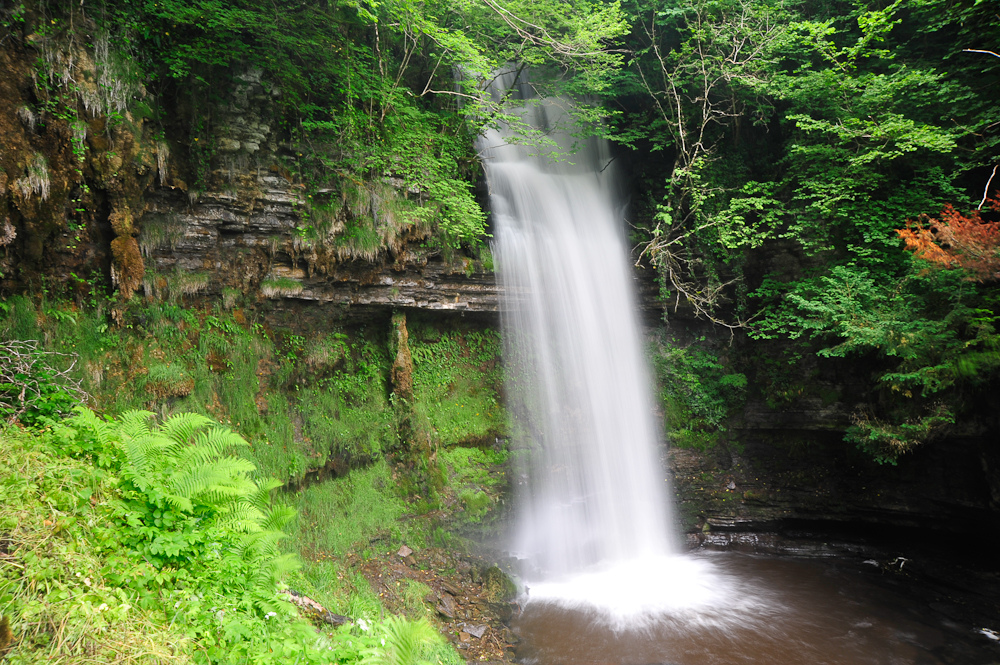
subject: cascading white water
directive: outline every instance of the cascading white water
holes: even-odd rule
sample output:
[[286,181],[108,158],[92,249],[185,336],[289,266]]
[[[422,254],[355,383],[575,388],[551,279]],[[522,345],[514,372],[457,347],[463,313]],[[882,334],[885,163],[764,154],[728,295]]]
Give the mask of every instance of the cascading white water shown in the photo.
[[[694,606],[716,606],[718,593],[725,593],[696,572],[704,564],[674,555],[668,486],[658,456],[659,440],[637,316],[618,184],[607,144],[594,138],[563,162],[508,141],[509,132],[503,128],[488,132],[481,141],[495,225],[494,256],[504,292],[503,320],[508,378],[508,404],[513,417],[512,447],[524,463],[515,552],[527,561],[524,574],[530,590],[529,601],[544,599],[570,606],[588,605],[604,611],[613,619],[633,622],[637,617],[688,610]],[[522,120],[565,146],[573,139],[557,127],[564,117],[559,101],[536,101],[521,110]],[[499,77],[494,96],[511,84],[513,74]]]

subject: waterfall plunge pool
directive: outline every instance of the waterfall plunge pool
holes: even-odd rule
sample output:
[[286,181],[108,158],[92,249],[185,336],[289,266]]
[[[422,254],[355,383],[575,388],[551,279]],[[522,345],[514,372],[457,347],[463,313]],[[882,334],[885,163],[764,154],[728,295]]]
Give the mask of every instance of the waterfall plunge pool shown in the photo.
[[806,559],[719,552],[700,552],[645,561],[608,570],[589,572],[568,580],[529,585],[522,612],[512,626],[521,641],[517,650],[518,660],[528,665],[981,665],[1000,662],[1000,643],[938,603],[928,603],[874,564],[832,557]]

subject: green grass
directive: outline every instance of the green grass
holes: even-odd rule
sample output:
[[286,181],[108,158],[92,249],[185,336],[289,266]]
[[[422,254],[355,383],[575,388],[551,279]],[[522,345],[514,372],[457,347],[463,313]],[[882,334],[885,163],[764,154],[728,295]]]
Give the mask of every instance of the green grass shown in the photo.
[[[286,510],[275,505],[246,480],[236,483],[259,503],[260,514],[245,507],[236,522],[223,504],[244,500],[195,488],[189,483],[171,484],[187,469],[186,478],[200,477],[182,462],[186,450],[155,447],[156,464],[143,470],[139,449],[128,443],[132,424],[135,418],[102,423],[91,415],[36,430],[0,426],[0,535],[5,546],[0,568],[0,614],[9,622],[15,641],[4,662],[261,663],[352,663],[388,657],[400,631],[420,633],[420,640],[406,642],[442,663],[460,663],[418,612],[428,588],[409,584],[404,595],[415,622],[388,614],[366,579],[334,559],[310,561],[293,573],[294,560],[274,549]],[[300,493],[316,518],[325,520],[329,536],[316,541],[337,551],[371,547],[371,539],[393,530],[403,506],[393,494],[387,465],[382,464]],[[366,622],[327,633],[317,632],[278,592],[276,583],[280,575],[331,610]],[[247,466],[232,465],[221,451],[205,458],[204,464],[218,472],[246,477]],[[246,533],[232,525],[248,520],[258,522],[263,531]],[[155,427],[152,436],[176,438],[181,430]],[[295,545],[311,542],[308,532],[298,529],[290,540]],[[177,491],[191,499],[191,506],[168,499]],[[208,438],[195,445],[207,451]],[[189,414],[175,422],[195,422]]]
[[428,616],[432,613],[425,601],[426,597],[432,594],[432,589],[425,584],[413,579],[403,579],[400,596],[405,609],[405,614],[410,618],[415,619]]
[[463,443],[480,443],[489,441],[503,432],[506,415],[500,403],[499,392],[502,378],[499,366],[500,344],[499,334],[494,330],[439,333],[432,328],[415,326],[410,345],[414,366],[414,412],[427,426],[441,444],[448,446]]
[[114,477],[86,462],[63,457],[52,450],[52,433],[6,427],[0,430],[0,531],[8,554],[0,566],[0,614],[8,616],[17,644],[6,657],[9,663],[53,662],[66,658],[80,662],[87,653],[95,661],[133,658],[137,662],[188,662],[189,639],[167,620],[162,610],[138,608],[126,592],[105,579],[106,558],[92,544],[116,540],[110,505],[116,497]]
[[398,519],[403,515],[404,503],[394,492],[395,485],[388,464],[382,460],[366,468],[354,470],[345,477],[317,484],[287,497],[300,514],[291,530],[291,541],[300,552],[322,553],[332,556],[343,556],[356,549],[364,550],[372,546],[372,540],[379,539],[388,548],[403,534]]
[[81,308],[70,302],[14,296],[0,306],[0,336],[10,339],[41,339],[44,348],[78,356],[76,368],[84,390],[94,398],[94,405],[112,414],[142,407],[164,415],[179,411],[194,411],[222,420],[239,431],[252,445],[244,454],[258,466],[262,475],[287,480],[301,478],[309,469],[322,467],[332,454],[358,464],[377,458],[398,445],[394,410],[388,398],[388,355],[384,344],[357,333],[350,337],[341,331],[308,337],[274,333],[246,321],[239,312],[186,308],[176,303],[133,303],[127,308],[123,327],[111,326],[102,308]]

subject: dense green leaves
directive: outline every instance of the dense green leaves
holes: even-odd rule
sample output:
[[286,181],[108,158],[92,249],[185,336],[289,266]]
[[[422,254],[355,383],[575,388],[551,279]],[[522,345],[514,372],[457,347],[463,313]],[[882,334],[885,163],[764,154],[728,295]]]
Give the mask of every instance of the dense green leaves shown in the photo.
[[[344,195],[359,182],[374,192],[386,178],[400,181],[393,196],[394,219],[387,224],[362,214],[349,222],[348,235],[369,248],[384,249],[404,226],[437,230],[436,241],[451,247],[482,242],[487,221],[472,193],[470,181],[476,176],[474,138],[484,123],[492,123],[505,114],[502,103],[482,94],[482,86],[508,61],[531,67],[533,84],[542,92],[592,95],[606,91],[622,53],[610,47],[626,28],[617,3],[565,2],[473,2],[457,0],[367,2],[312,0],[277,4],[260,0],[217,1],[147,0],[136,2],[109,0],[103,18],[106,32],[123,36],[143,62],[155,88],[168,95],[187,99],[192,135],[188,148],[193,162],[211,162],[212,113],[244,80],[264,80],[282,111],[289,169],[313,189]],[[324,234],[307,227],[302,235],[315,241]]]
[[686,299],[698,315],[748,330],[756,337],[808,338],[826,358],[875,357],[873,408],[856,413],[850,438],[886,461],[935,434],[976,401],[996,375],[996,298],[990,286],[973,286],[966,275],[935,270],[903,252],[897,231],[919,215],[936,215],[948,203],[979,201],[998,152],[1000,106],[996,98],[1000,59],[966,51],[1000,40],[1000,22],[981,3],[943,0],[884,3],[777,3],[766,0],[635,1],[625,4],[634,28],[629,40],[635,50],[625,81],[625,138],[648,151],[643,168],[651,196],[642,202],[652,223],[636,232],[645,256],[657,267],[672,300]]

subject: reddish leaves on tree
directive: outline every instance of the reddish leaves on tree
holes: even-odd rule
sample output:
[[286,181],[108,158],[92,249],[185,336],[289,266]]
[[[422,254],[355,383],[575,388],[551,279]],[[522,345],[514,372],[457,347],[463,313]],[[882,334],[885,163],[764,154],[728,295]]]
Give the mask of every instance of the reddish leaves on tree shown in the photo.
[[[972,279],[983,283],[1000,281],[1000,222],[984,220],[979,210],[974,210],[966,214],[960,213],[949,203],[937,219],[923,214],[918,220],[907,221],[907,227],[896,231],[917,258],[949,268],[960,268],[966,270]],[[995,211],[1000,211],[1000,199],[991,199],[987,204]]]

